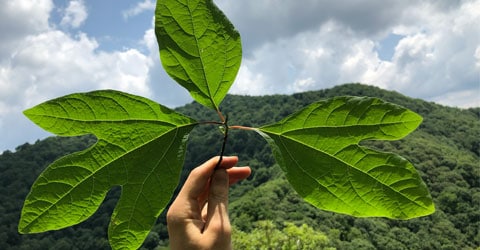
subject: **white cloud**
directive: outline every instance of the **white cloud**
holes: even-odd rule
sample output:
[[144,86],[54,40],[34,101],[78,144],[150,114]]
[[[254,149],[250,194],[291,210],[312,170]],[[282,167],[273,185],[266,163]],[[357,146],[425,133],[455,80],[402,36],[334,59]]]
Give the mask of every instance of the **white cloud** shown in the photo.
[[123,18],[126,19],[136,16],[140,14],[145,11],[154,10],[155,8],[155,2],[152,0],[144,0],[143,2],[139,2],[138,4],[133,7],[122,12]]
[[85,21],[86,20],[88,15],[87,10],[83,1],[84,0],[73,0],[69,2],[69,4],[65,10],[65,12],[60,24],[65,27],[79,28]]
[[[434,12],[430,9],[438,6],[426,5],[417,11],[423,15],[417,19],[424,20],[420,24],[421,30],[408,33],[397,45],[392,63],[388,68],[380,67],[375,81],[385,81],[388,89],[395,89],[405,94],[443,103],[439,97],[467,91],[472,92],[468,97],[478,99],[479,69],[476,65],[475,52],[476,48],[480,42],[480,37],[477,24],[480,23],[480,1],[469,1],[455,9],[450,9],[446,12]],[[476,103],[472,99],[465,103]],[[457,100],[463,104],[466,100]]]
[[231,92],[233,93],[249,95],[258,95],[261,93],[269,93],[268,86],[266,82],[262,73],[254,74],[249,68],[248,63],[244,63],[239,70],[237,77],[238,80],[235,82],[231,88]]
[[[288,39],[279,39],[270,43],[266,43],[261,47],[253,51],[250,56],[243,61],[242,68],[248,69],[248,74],[240,72],[232,92],[246,94],[263,94],[288,93],[327,88],[342,83],[355,81],[371,68],[375,68],[380,61],[373,49],[375,44],[367,39],[356,37],[354,33],[342,24],[334,21],[330,21],[325,23],[316,30],[300,33]],[[253,93],[256,88],[260,92]],[[250,92],[246,93],[242,89]]]
[[296,92],[300,92],[306,89],[308,89],[312,88],[310,87],[315,85],[315,81],[313,78],[309,77],[305,79],[301,79],[295,80],[295,82],[293,84],[293,91]]
[[[23,98],[16,97],[17,102],[31,105],[59,95],[74,91],[86,91],[101,88],[111,88],[135,93],[148,96],[149,90],[145,82],[150,62],[148,57],[133,49],[108,53],[97,51],[98,45],[96,41],[81,33],[73,37],[56,29],[33,36],[28,36],[19,44],[11,58],[8,65],[2,65],[2,71],[9,72],[8,77],[1,85],[5,85],[10,89],[9,96],[12,92],[27,95]],[[7,97],[2,96],[2,102]],[[16,87],[11,87],[14,82]]]
[[[300,5],[295,2],[285,3],[276,0],[262,1],[249,1],[220,1],[219,4],[241,31],[246,55],[242,67],[248,70],[248,74],[240,72],[236,84],[250,86],[246,87],[233,86],[233,93],[263,94],[286,93],[324,88],[347,82],[362,82],[397,91],[413,97],[421,98],[445,104],[464,107],[478,103],[479,91],[479,54],[480,34],[477,27],[480,22],[480,0],[450,2],[446,1],[372,1],[362,6],[342,1],[326,4],[321,1],[305,1]],[[391,61],[381,60],[374,46],[391,33],[397,34],[402,36],[396,47]],[[255,83],[251,80],[261,77],[262,83]],[[462,100],[455,101],[458,96],[462,96]],[[249,89],[259,89],[256,93]]]
[[477,69],[478,68],[480,71],[480,44],[475,50],[475,57],[476,61],[475,65]]
[[328,22],[333,21],[342,26],[348,27],[363,35],[370,35],[375,36],[380,35],[397,22],[407,13],[411,11],[411,6],[413,1],[408,0],[404,1],[388,0],[353,1],[306,0],[302,0],[300,5],[298,1],[266,0],[246,0],[240,1],[218,0],[217,3],[245,38],[243,42],[247,49],[256,49],[262,45],[266,41],[272,42],[278,39],[290,38],[293,36],[310,31],[316,31],[321,26]]
[[[0,131],[4,132],[0,144],[1,150],[47,135],[25,118],[21,111],[44,101],[71,93],[89,91],[99,89],[115,89],[148,97],[153,95],[148,83],[149,70],[153,63],[150,57],[133,48],[120,51],[107,52],[100,50],[98,42],[84,33],[70,34],[56,29],[48,24],[49,12],[53,9],[50,2],[44,1],[42,6],[38,1],[14,1],[8,4],[21,10],[23,16],[36,17],[38,24],[35,28],[29,27],[30,22],[17,23],[18,28],[24,32],[18,32],[14,40],[1,37],[0,55],[4,55],[0,59]],[[83,8],[78,6],[84,4],[78,1],[72,1],[67,9],[67,14],[71,19],[65,22],[74,27],[81,24],[87,16],[75,11]],[[1,16],[0,20],[6,23],[13,23],[18,21],[16,15],[10,14],[6,16]],[[9,40],[8,46],[4,46],[4,40]],[[41,15],[36,12],[43,10]],[[38,10],[35,4],[40,5]]]
[[51,0],[12,0],[10,1],[2,1],[0,11],[0,30],[1,34],[8,34],[8,36],[2,36],[2,44],[5,39],[14,39],[27,34],[43,30],[48,26],[48,20],[49,14],[53,7],[53,4]]
[[0,37],[0,63],[8,59],[10,55],[10,51],[15,47],[18,40],[27,35],[30,34],[43,31],[48,28],[48,20],[49,14],[53,7],[53,4],[51,0],[14,0],[10,1],[1,1],[0,6],[0,34],[2,34]]
[[467,90],[451,92],[434,97],[432,101],[445,105],[455,107],[463,108],[476,107],[480,107],[480,83],[476,90],[476,91]]

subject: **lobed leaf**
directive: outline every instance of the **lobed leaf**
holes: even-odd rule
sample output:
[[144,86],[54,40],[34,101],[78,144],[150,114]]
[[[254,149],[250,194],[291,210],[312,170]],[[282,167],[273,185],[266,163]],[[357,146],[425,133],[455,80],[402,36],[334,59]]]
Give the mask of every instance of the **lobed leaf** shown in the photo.
[[398,155],[376,151],[359,145],[363,140],[396,140],[402,138],[417,128],[422,119],[419,115],[402,107],[373,98],[349,97],[339,97],[315,103],[273,125],[261,127],[258,131],[271,145],[276,159],[286,175],[288,180],[298,193],[308,202],[321,209],[362,217],[375,216],[402,219],[407,219],[427,215],[434,212],[434,206],[428,190],[411,163]]
[[63,157],[48,166],[35,182],[25,201],[19,225],[19,233],[32,233],[60,229],[82,222],[94,213],[104,199],[107,192],[114,186],[121,186],[121,196],[114,210],[109,227],[109,239],[113,249],[134,249],[140,246],[158,217],[169,201],[177,185],[183,164],[186,137],[197,122],[145,98],[115,91],[108,90],[77,94],[73,94],[49,101],[24,111],[25,115],[42,128],[58,135],[69,136],[93,134],[98,138],[97,143],[88,149]]
[[240,36],[228,19],[215,5],[211,0],[158,0],[155,13],[155,30],[160,52],[161,61],[167,73],[182,86],[187,89],[195,100],[203,105],[216,110],[232,85],[240,66],[242,53]]

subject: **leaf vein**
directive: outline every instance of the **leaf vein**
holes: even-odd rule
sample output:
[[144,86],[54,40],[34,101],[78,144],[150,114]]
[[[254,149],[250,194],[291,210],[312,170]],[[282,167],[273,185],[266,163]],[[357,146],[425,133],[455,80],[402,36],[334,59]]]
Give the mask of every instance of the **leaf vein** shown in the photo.
[[[365,172],[360,169],[359,169],[353,165],[346,162],[341,159],[322,150],[306,144],[302,143],[302,142],[289,137],[286,137],[282,135],[277,135],[281,138],[283,138],[291,140],[304,146],[320,152],[324,154],[329,155],[339,161],[343,163],[347,166],[360,172],[364,174],[370,178],[375,180],[379,183],[380,183],[385,187],[386,187],[395,193],[408,200],[411,201],[418,206],[427,209],[424,205],[420,204],[415,200],[413,200],[408,197],[404,194],[394,189],[390,186],[382,181],[377,179],[371,175],[367,172]],[[301,170],[305,172],[303,169]],[[344,202],[346,201],[341,200]]]

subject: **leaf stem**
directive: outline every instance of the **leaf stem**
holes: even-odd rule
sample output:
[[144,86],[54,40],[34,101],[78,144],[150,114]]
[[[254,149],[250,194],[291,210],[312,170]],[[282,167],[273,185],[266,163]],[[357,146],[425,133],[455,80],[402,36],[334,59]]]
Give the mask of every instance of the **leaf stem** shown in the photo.
[[202,125],[205,124],[215,125],[219,125],[223,126],[224,124],[224,122],[212,121],[201,121],[197,123]]
[[250,127],[246,126],[235,125],[233,126],[229,126],[230,129],[234,129],[247,130],[256,130],[257,128]]
[[226,119],[223,115],[221,111],[217,108],[216,111],[219,117],[223,124],[224,123],[226,122]]
[[221,124],[225,127],[224,134],[223,142],[220,155],[220,158],[215,168],[216,169],[218,169],[220,166],[223,159],[223,157],[225,150],[227,140],[228,136],[228,132],[229,128],[228,123],[228,114],[225,118],[224,122]]
[[[234,125],[232,126],[228,126],[229,129],[248,130],[258,130],[258,128],[245,126],[238,125]],[[205,124],[218,125],[226,127],[225,126],[225,122],[211,121],[201,121],[197,123],[200,124]]]

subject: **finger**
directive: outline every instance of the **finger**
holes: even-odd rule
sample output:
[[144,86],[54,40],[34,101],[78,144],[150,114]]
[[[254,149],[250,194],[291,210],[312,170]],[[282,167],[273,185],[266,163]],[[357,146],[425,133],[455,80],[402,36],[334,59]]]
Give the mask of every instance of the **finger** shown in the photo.
[[[212,158],[192,171],[186,181],[179,195],[183,195],[190,199],[198,199],[204,192],[209,180],[212,175],[219,160],[219,156]],[[234,156],[227,157],[223,157],[220,167],[225,169],[233,167],[238,161],[238,157]]]
[[[247,177],[251,174],[251,170],[250,167],[233,167],[229,169],[227,169],[227,171],[229,179],[229,186],[230,186],[244,179],[249,178]],[[206,203],[208,199],[208,192],[206,192],[204,197],[200,198],[199,201],[202,212],[202,218],[205,222],[207,219],[207,207]]]
[[[208,197],[207,197],[209,189],[210,178],[220,158],[218,157],[213,157],[198,167],[191,171],[181,190],[169,209],[167,216],[167,219],[177,221],[187,219],[192,219],[201,220],[201,210],[205,203]],[[220,168],[232,168],[238,161],[238,157],[223,157],[223,159]]]
[[[246,166],[247,167],[234,167],[227,169],[227,171],[229,178],[229,186],[230,186],[240,181],[249,177],[251,173],[251,171],[250,167]],[[207,191],[203,193],[202,194],[198,200],[201,205],[200,207],[202,208],[206,205],[205,204],[208,199],[208,195],[209,193]],[[207,189],[205,190],[209,190],[209,185],[207,185]]]
[[240,181],[249,177],[251,173],[251,171],[250,167],[233,167],[229,169],[228,168],[227,172],[229,176],[229,185],[232,185]]
[[206,233],[220,234],[230,233],[230,224],[227,211],[228,207],[228,200],[229,178],[227,171],[222,169],[217,169],[214,173],[211,180],[210,189],[208,200],[207,214],[205,228]]
[[[222,158],[222,162],[220,164],[219,168],[224,169],[228,169],[234,167],[238,162],[238,157],[236,156],[223,156]],[[215,159],[219,159],[219,157],[215,157]]]
[[[187,232],[192,230],[198,232],[204,231],[205,225],[201,212],[202,208],[199,206],[204,203],[199,200],[203,193],[208,193],[210,180],[217,164],[219,160],[219,157],[214,157],[192,171],[186,181],[179,194],[170,207],[169,211],[167,213],[167,224],[170,237],[172,239],[179,237],[182,238]],[[238,157],[224,157],[220,165],[220,167],[225,169],[233,167],[238,161]],[[228,186],[228,176],[227,178],[227,188]]]
[[191,198],[197,193],[199,197],[206,189],[207,183],[212,171],[217,161],[213,158],[191,171],[185,182],[178,195],[172,204],[167,214],[167,218],[170,222],[177,221],[182,221],[185,219],[201,219],[200,209],[197,198]]

